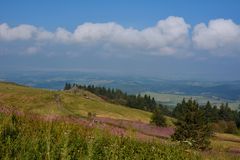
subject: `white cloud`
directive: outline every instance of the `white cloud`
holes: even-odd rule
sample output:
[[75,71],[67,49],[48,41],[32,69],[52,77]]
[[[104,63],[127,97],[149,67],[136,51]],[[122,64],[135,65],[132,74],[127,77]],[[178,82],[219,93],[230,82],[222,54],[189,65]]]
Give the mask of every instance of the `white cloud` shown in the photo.
[[132,28],[125,28],[118,24],[113,22],[105,23],[85,23],[79,26],[72,32],[66,31],[68,30],[62,28],[58,28],[55,32],[49,32],[43,29],[39,28],[29,25],[22,25],[15,27],[11,28],[6,24],[2,24],[0,28],[0,39],[5,41],[24,40],[31,40],[35,42],[41,42],[48,41],[48,43],[61,43],[66,45],[71,44],[80,45],[83,47],[97,47],[98,50],[104,50],[101,52],[114,52],[137,53],[148,54],[165,55],[176,54],[186,47],[188,43],[189,25],[185,23],[184,19],[179,17],[171,17],[159,21],[156,26],[143,29],[144,30],[139,30]]
[[49,32],[44,30],[45,29],[39,29],[37,30],[36,30],[34,39],[35,38],[37,40],[42,41],[46,40],[50,40],[54,38],[54,33]]
[[72,41],[72,33],[68,31],[63,28],[58,28],[55,33],[54,36],[55,34],[55,40],[62,42],[67,42],[65,43],[70,42]]
[[209,51],[210,53],[222,55],[231,54],[235,54],[240,52],[240,26],[234,23],[232,20],[216,19],[217,20],[213,20],[209,21],[208,26],[203,23],[199,24],[194,27],[192,40],[196,48]]
[[11,28],[5,23],[4,23],[0,25],[0,41],[1,39],[4,40],[8,41],[15,40],[26,40],[32,38],[34,32],[36,32],[37,28],[33,26],[29,25],[25,25],[25,24],[17,26],[18,27]]
[[[92,53],[119,54],[123,54],[127,55],[132,54],[161,55],[184,56],[203,50],[216,55],[221,55],[236,54],[240,53],[240,27],[232,21],[223,19],[211,20],[208,25],[201,23],[195,26],[192,33],[192,38],[190,31],[191,26],[185,22],[183,18],[171,16],[163,20],[161,20],[154,26],[145,28],[141,30],[133,28],[126,28],[114,22],[104,23],[85,23],[79,26],[72,32],[60,27],[53,32],[48,31],[44,29],[30,25],[21,25],[14,27],[9,27],[6,23],[0,24],[0,43],[12,43],[14,44],[19,42],[24,43],[26,53],[38,53],[39,49],[34,48],[31,46],[41,46],[42,53],[54,52],[57,53],[63,52],[67,54],[72,53],[76,54],[82,52]],[[5,45],[0,45],[2,51],[6,51],[3,47]],[[18,45],[16,45],[15,49],[17,53]]]
[[143,37],[146,41],[148,44],[147,48],[153,48],[157,49],[160,53],[171,54],[177,53],[179,49],[180,50],[188,46],[189,44],[189,37],[188,37],[190,25],[186,24],[183,18],[177,17],[170,17],[165,20],[160,20],[157,25],[157,26],[150,28],[148,28],[142,31],[143,35]]
[[174,54],[183,48],[185,48],[188,44],[189,37],[188,37],[190,25],[186,24],[183,18],[177,17],[170,17],[165,20],[159,21],[157,25],[153,27],[148,28],[141,30],[130,28],[125,28],[115,23],[104,23],[100,24],[86,23],[77,27],[73,34],[74,39],[78,42],[87,43],[93,43],[93,44],[97,43],[108,44],[107,46],[122,47],[123,49],[140,50],[144,50],[147,54],[152,53],[162,55]]

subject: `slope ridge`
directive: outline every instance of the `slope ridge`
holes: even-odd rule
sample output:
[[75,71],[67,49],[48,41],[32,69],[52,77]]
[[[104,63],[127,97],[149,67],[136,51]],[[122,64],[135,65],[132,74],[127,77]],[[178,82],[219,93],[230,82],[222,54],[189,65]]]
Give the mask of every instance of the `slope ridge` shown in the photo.
[[121,105],[114,104],[107,102],[99,97],[87,91],[81,91],[77,92],[71,91],[58,91],[43,89],[33,88],[12,83],[4,82],[0,82],[0,104],[3,105],[14,106],[22,110],[40,114],[45,114],[68,115],[72,115],[82,117],[86,117],[89,112],[95,113],[99,117],[106,117],[118,119],[122,119],[136,121],[149,122],[151,114],[152,113],[140,110],[126,107]]

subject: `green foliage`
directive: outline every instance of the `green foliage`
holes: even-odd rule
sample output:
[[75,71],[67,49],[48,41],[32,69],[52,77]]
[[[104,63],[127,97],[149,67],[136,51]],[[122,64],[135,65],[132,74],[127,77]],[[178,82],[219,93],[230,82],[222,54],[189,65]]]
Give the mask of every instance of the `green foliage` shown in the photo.
[[210,144],[210,140],[209,140],[212,134],[211,129],[204,115],[204,113],[200,108],[197,102],[191,99],[186,102],[184,99],[180,105],[179,103],[176,109],[178,110],[174,113],[178,115],[178,120],[176,124],[176,130],[173,136],[172,135],[173,140],[179,141],[183,143],[185,143],[192,147],[196,149],[201,149],[203,150],[208,148]]
[[[228,103],[224,104],[221,104],[221,105],[218,109],[217,106],[212,106],[210,102],[207,102],[207,104],[202,106],[199,106],[199,109],[203,112],[204,116],[208,122],[213,124],[213,128],[216,132],[217,131],[228,133],[236,133],[237,127],[240,127],[240,111],[234,110],[231,109],[228,105]],[[174,117],[179,118],[182,116],[182,113],[186,112],[186,105],[181,105],[186,103],[184,99],[182,102],[182,104],[177,104],[176,108],[173,111],[173,113]],[[224,123],[226,127],[222,127],[224,126]]]
[[174,144],[165,144],[155,141],[147,142],[149,141],[141,141],[128,137],[120,137],[114,136],[102,130],[101,131],[96,129],[83,127],[78,124],[71,123],[67,123],[63,121],[45,121],[32,117],[24,116],[26,117],[8,116],[0,114],[0,134],[1,138],[0,145],[0,159],[59,159],[102,160],[108,159],[115,160],[122,160],[157,159],[182,160],[184,159],[189,160],[202,158],[198,154],[192,153],[186,153],[182,147]]
[[157,109],[161,110],[162,113],[167,116],[171,116],[172,118],[172,115],[173,117],[172,112],[169,108],[170,107],[165,105],[159,104],[157,107]]
[[187,111],[187,108],[185,99],[183,99],[181,105],[179,102],[177,105],[174,109],[173,112],[173,116],[178,119],[179,119],[183,116],[181,115]]
[[156,109],[153,113],[151,119],[151,123],[155,124],[155,125],[163,127],[166,126],[166,120],[162,112],[160,111],[162,110]]
[[208,122],[217,122],[219,119],[219,110],[216,106],[212,107],[211,103],[208,101],[206,105],[201,107],[201,108],[203,111],[206,118]]
[[240,128],[240,109],[237,114],[236,112],[235,118],[236,117],[235,119],[237,127]]
[[71,84],[69,83],[65,83],[64,90],[68,90],[72,88]]
[[221,104],[219,111],[219,119],[222,120],[230,121],[234,119],[234,111],[233,111],[229,108],[228,103],[224,104]]

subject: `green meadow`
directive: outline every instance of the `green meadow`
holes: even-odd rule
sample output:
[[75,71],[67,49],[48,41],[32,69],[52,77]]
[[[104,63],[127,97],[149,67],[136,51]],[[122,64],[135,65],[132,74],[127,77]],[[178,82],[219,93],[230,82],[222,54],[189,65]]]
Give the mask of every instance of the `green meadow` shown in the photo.
[[[148,124],[152,113],[148,112],[110,103],[91,93],[83,90],[77,92],[73,91],[55,91],[33,88],[5,82],[0,82],[0,107],[13,108],[17,113],[20,111],[25,114],[15,114],[15,112],[0,113],[0,159],[79,159],[88,160],[107,159],[111,160],[124,159],[135,160],[144,159],[159,160],[163,159],[176,160],[185,160],[206,159],[213,160],[217,159],[222,160],[238,160],[240,151],[240,136],[231,134],[216,133],[211,140],[211,150],[207,151],[201,151],[189,149],[177,142],[173,142],[170,138],[162,138],[146,135],[138,137],[143,134],[132,128],[119,128],[113,126],[109,128],[104,127],[108,124],[97,124],[93,127],[90,122],[85,125],[81,123],[64,118],[70,116],[83,119],[88,122],[88,112],[95,113],[97,117],[118,119],[142,122]],[[173,118],[167,117],[168,126],[174,127]],[[113,134],[111,130],[124,130],[126,134]],[[44,118],[52,115],[61,117],[58,119],[52,119]]]
[[151,114],[152,113],[144,111],[106,102],[92,93],[85,91],[81,91],[77,93],[68,92],[60,91],[52,91],[43,89],[39,89],[22,86],[9,83],[0,83],[0,104],[10,106],[17,106],[18,109],[35,113],[42,114],[68,115],[71,115],[83,117],[87,117],[88,112],[95,113],[99,117],[106,117],[118,119],[132,120],[135,121],[149,122]]

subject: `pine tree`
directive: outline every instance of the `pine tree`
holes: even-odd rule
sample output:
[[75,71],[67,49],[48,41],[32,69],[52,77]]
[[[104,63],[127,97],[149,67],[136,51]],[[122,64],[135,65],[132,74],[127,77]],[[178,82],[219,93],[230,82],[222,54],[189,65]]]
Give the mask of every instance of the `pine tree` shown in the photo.
[[234,120],[234,115],[231,109],[230,107],[229,109],[228,103],[224,104],[221,104],[219,111],[219,119],[222,120],[229,121]]
[[162,112],[160,111],[162,110],[156,109],[153,113],[151,118],[151,122],[149,123],[152,123],[158,126],[164,127],[165,125],[166,127],[166,120]]
[[213,114],[214,111],[210,102],[208,101],[206,105],[201,108],[203,111],[206,118],[208,122],[213,122],[214,118],[213,115],[214,117],[214,112]]
[[64,90],[68,90],[72,88],[70,83],[65,83]]
[[174,108],[173,112],[173,116],[178,119],[179,118],[181,118],[182,114],[186,112],[185,109],[186,111],[186,102],[184,98],[182,101],[182,103],[178,103],[176,107]]
[[176,129],[175,133],[172,137],[173,140],[179,141],[183,143],[183,142],[187,142],[190,146],[196,149],[201,149],[203,150],[208,148],[210,144],[210,140],[209,140],[212,134],[212,132],[207,120],[204,115],[204,113],[200,108],[197,102],[191,99],[187,102],[183,101],[182,104],[178,104],[178,109],[182,111],[181,115],[182,116],[178,115],[178,120],[176,124]]

